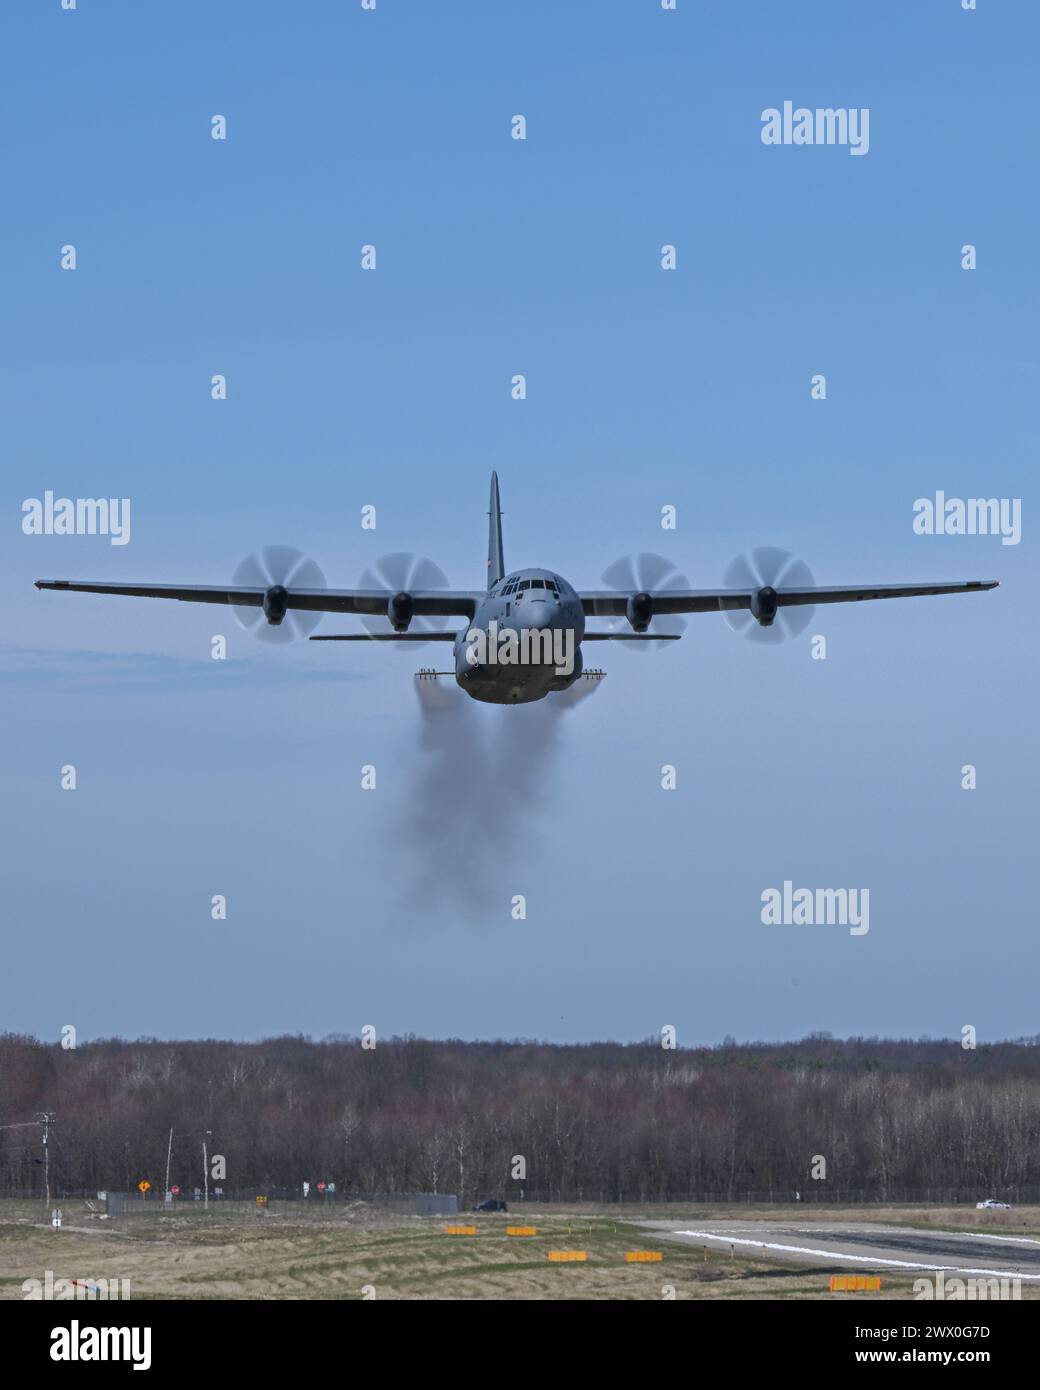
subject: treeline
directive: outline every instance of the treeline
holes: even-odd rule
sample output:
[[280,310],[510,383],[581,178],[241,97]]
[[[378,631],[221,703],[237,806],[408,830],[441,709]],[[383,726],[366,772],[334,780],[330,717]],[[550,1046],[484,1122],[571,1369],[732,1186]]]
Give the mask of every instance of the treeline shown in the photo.
[[[395,1037],[365,1049],[358,1039],[282,1037],[255,1043],[103,1040],[68,1049],[5,1033],[0,1036],[0,1193],[43,1192],[42,1126],[32,1122],[51,1112],[49,1166],[52,1191],[131,1190],[143,1179],[163,1190],[169,1133],[173,1130],[171,1179],[186,1192],[202,1183],[202,1143],[225,1163],[227,1192],[335,1182],[338,1193],[443,1192],[473,1198],[527,1194],[563,1200],[741,1199],[752,1192],[782,1198],[860,1195],[890,1201],[945,1189],[1020,1200],[1040,1185],[1040,1037],[964,1050],[957,1041],[836,1040],[817,1034],[800,1042],[667,1050],[658,1042],[559,1046],[527,1041],[470,1043]],[[811,1177],[820,1157],[826,1162],[826,1180]]]

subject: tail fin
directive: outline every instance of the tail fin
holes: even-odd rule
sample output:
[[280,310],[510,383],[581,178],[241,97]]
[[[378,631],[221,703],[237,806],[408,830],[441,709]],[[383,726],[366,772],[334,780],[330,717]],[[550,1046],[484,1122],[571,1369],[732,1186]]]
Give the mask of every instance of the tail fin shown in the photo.
[[487,586],[489,590],[498,580],[504,578],[504,567],[499,490],[497,472],[492,472],[490,491],[489,521],[488,572]]

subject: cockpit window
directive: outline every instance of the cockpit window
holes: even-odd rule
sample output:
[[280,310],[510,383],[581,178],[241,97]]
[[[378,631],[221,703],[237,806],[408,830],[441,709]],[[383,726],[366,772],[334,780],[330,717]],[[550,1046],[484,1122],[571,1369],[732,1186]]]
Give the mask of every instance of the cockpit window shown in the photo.
[[508,597],[518,592],[535,589],[548,591],[558,602],[563,592],[563,582],[554,576],[547,578],[537,578],[523,579],[517,578],[501,581],[503,587],[493,590],[501,597]]

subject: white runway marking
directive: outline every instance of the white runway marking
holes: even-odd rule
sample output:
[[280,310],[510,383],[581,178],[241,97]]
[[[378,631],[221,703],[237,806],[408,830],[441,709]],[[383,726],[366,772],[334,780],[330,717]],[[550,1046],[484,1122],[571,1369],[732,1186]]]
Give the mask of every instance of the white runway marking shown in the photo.
[[[930,1271],[939,1271],[991,1277],[1040,1281],[1040,1274],[1030,1274],[1019,1271],[1002,1271],[991,1269],[977,1269],[959,1265],[944,1265],[936,1263],[922,1263],[847,1253],[839,1250],[828,1250],[784,1244],[777,1242],[764,1242],[714,1233],[683,1230],[672,1233],[725,1244],[747,1246],[762,1250],[766,1249],[827,1259],[859,1262],[874,1266],[882,1266]],[[879,1235],[879,1244],[883,1243],[883,1237]]]

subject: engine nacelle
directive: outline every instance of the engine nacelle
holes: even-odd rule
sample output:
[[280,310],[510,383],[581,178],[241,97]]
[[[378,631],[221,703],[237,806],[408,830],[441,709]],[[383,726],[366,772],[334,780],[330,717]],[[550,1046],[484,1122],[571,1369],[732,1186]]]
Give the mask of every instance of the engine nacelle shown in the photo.
[[629,598],[626,605],[626,617],[633,630],[638,633],[646,632],[653,616],[654,608],[652,596],[645,591],[636,594]]
[[289,595],[288,591],[283,585],[275,585],[266,590],[262,605],[265,618],[270,625],[276,626],[281,624],[287,611]]
[[768,627],[773,624],[778,608],[778,596],[776,590],[771,586],[764,586],[753,593],[751,597],[750,609],[753,616],[760,626]]
[[402,591],[393,595],[388,602],[387,611],[387,616],[396,632],[405,632],[409,626],[414,613],[414,608],[411,595],[406,592]]

